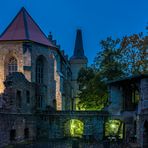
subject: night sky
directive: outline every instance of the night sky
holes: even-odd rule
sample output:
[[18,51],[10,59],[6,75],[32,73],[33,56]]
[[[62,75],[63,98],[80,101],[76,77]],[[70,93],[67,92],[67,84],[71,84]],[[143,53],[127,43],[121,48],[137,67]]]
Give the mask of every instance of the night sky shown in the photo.
[[73,52],[76,30],[78,28],[82,29],[83,33],[83,37],[85,53],[89,60],[89,64],[91,64],[96,54],[100,49],[99,42],[109,36],[113,36],[114,38],[123,36],[128,34],[137,33],[142,32],[140,31],[146,32],[145,30],[148,20],[148,0],[0,0],[0,33],[2,33],[7,26],[11,21],[20,9],[24,6],[37,23],[41,28],[46,35],[50,32],[52,32],[53,36],[57,41],[69,56],[71,56]]

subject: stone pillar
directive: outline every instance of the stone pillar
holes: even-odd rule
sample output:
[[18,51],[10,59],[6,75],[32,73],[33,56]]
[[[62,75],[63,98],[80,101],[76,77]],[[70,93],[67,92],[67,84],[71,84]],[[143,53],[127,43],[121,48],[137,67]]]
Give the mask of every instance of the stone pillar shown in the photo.
[[122,110],[122,103],[123,101],[122,92],[119,86],[111,86],[110,92],[110,96],[109,100],[111,103],[109,107],[108,106],[108,110],[111,114],[116,115],[120,115],[120,111]]
[[138,113],[142,112],[141,111],[141,110],[146,109],[148,109],[148,78],[143,78],[145,79],[141,79],[140,88],[142,89],[140,91],[141,97],[138,108]]
[[93,134],[95,139],[98,140],[102,140],[103,139],[104,129],[104,121],[103,117],[97,117],[93,119],[91,124],[93,124]]
[[89,118],[87,119],[85,119],[84,124],[84,135],[86,139],[87,139],[91,138],[89,137],[93,135],[93,127],[92,123],[91,123]]

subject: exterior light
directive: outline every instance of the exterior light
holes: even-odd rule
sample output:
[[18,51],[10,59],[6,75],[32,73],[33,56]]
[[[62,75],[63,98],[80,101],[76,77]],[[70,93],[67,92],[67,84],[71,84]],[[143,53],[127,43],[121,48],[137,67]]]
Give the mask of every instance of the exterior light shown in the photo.
[[113,123],[111,123],[110,127],[113,129],[117,128],[115,127],[117,126]]

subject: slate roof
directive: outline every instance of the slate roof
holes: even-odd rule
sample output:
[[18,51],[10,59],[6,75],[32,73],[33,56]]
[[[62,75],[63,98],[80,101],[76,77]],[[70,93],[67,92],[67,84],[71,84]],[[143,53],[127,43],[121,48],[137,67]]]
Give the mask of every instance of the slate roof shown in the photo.
[[42,44],[47,46],[54,47],[55,47],[48,39],[45,34],[44,34],[40,28],[29,14],[24,7],[18,12],[18,14],[16,16],[6,29],[1,35],[0,37],[0,41],[31,41]]
[[148,78],[148,74],[136,74],[138,75],[134,75],[127,77],[125,77],[113,80],[107,82],[107,84],[120,83],[120,82],[129,81],[133,80],[134,81],[144,78]]
[[78,28],[76,36],[75,45],[73,56],[72,55],[71,59],[87,59],[84,53],[83,43],[82,36],[82,31],[79,29]]

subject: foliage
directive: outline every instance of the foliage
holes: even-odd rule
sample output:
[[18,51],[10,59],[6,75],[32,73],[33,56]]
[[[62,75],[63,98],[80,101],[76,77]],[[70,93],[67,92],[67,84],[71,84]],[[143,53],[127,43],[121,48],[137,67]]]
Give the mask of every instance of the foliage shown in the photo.
[[122,56],[121,59],[122,63],[125,67],[125,72],[128,76],[129,73],[130,75],[143,73],[147,73],[148,71],[148,54],[147,43],[148,45],[147,37],[144,36],[143,33],[138,33],[140,34],[134,34],[130,36],[127,36],[123,37],[121,44],[121,52]]
[[103,79],[107,81],[107,80],[111,80],[119,77],[123,75],[124,74],[123,70],[124,68],[121,62],[120,61],[121,57],[120,44],[120,39],[115,39],[115,40],[110,37],[109,36],[106,40],[102,40],[100,43],[102,50],[103,51],[99,52],[95,58],[94,62],[94,66],[97,71],[101,74],[102,78]]
[[120,139],[124,138],[123,137],[123,122],[122,122],[119,120],[108,120],[105,124],[105,136],[108,137],[118,137]]
[[87,69],[81,69],[78,76],[78,80],[77,80],[80,86],[80,92],[77,101],[77,109],[82,110],[100,110],[104,108],[107,104],[107,87],[105,82],[111,80],[118,79],[121,77],[130,76],[135,74],[148,73],[148,38],[141,33],[137,34],[133,34],[129,36],[126,36],[120,39],[119,38],[115,39],[111,37],[109,37],[104,40],[100,41],[101,50],[102,51],[98,52],[94,60],[92,67],[88,67]]
[[81,121],[76,119],[72,119],[68,121],[65,125],[65,134],[68,136],[73,137],[77,137],[81,138],[83,134],[84,130],[84,123]]
[[78,110],[100,110],[106,105],[107,99],[107,88],[104,82],[102,81],[101,80],[100,74],[96,72],[91,68],[87,68],[87,69],[82,68],[79,73],[78,78],[78,82],[80,85],[80,92],[78,98],[79,96],[79,102],[78,100],[77,106]]

